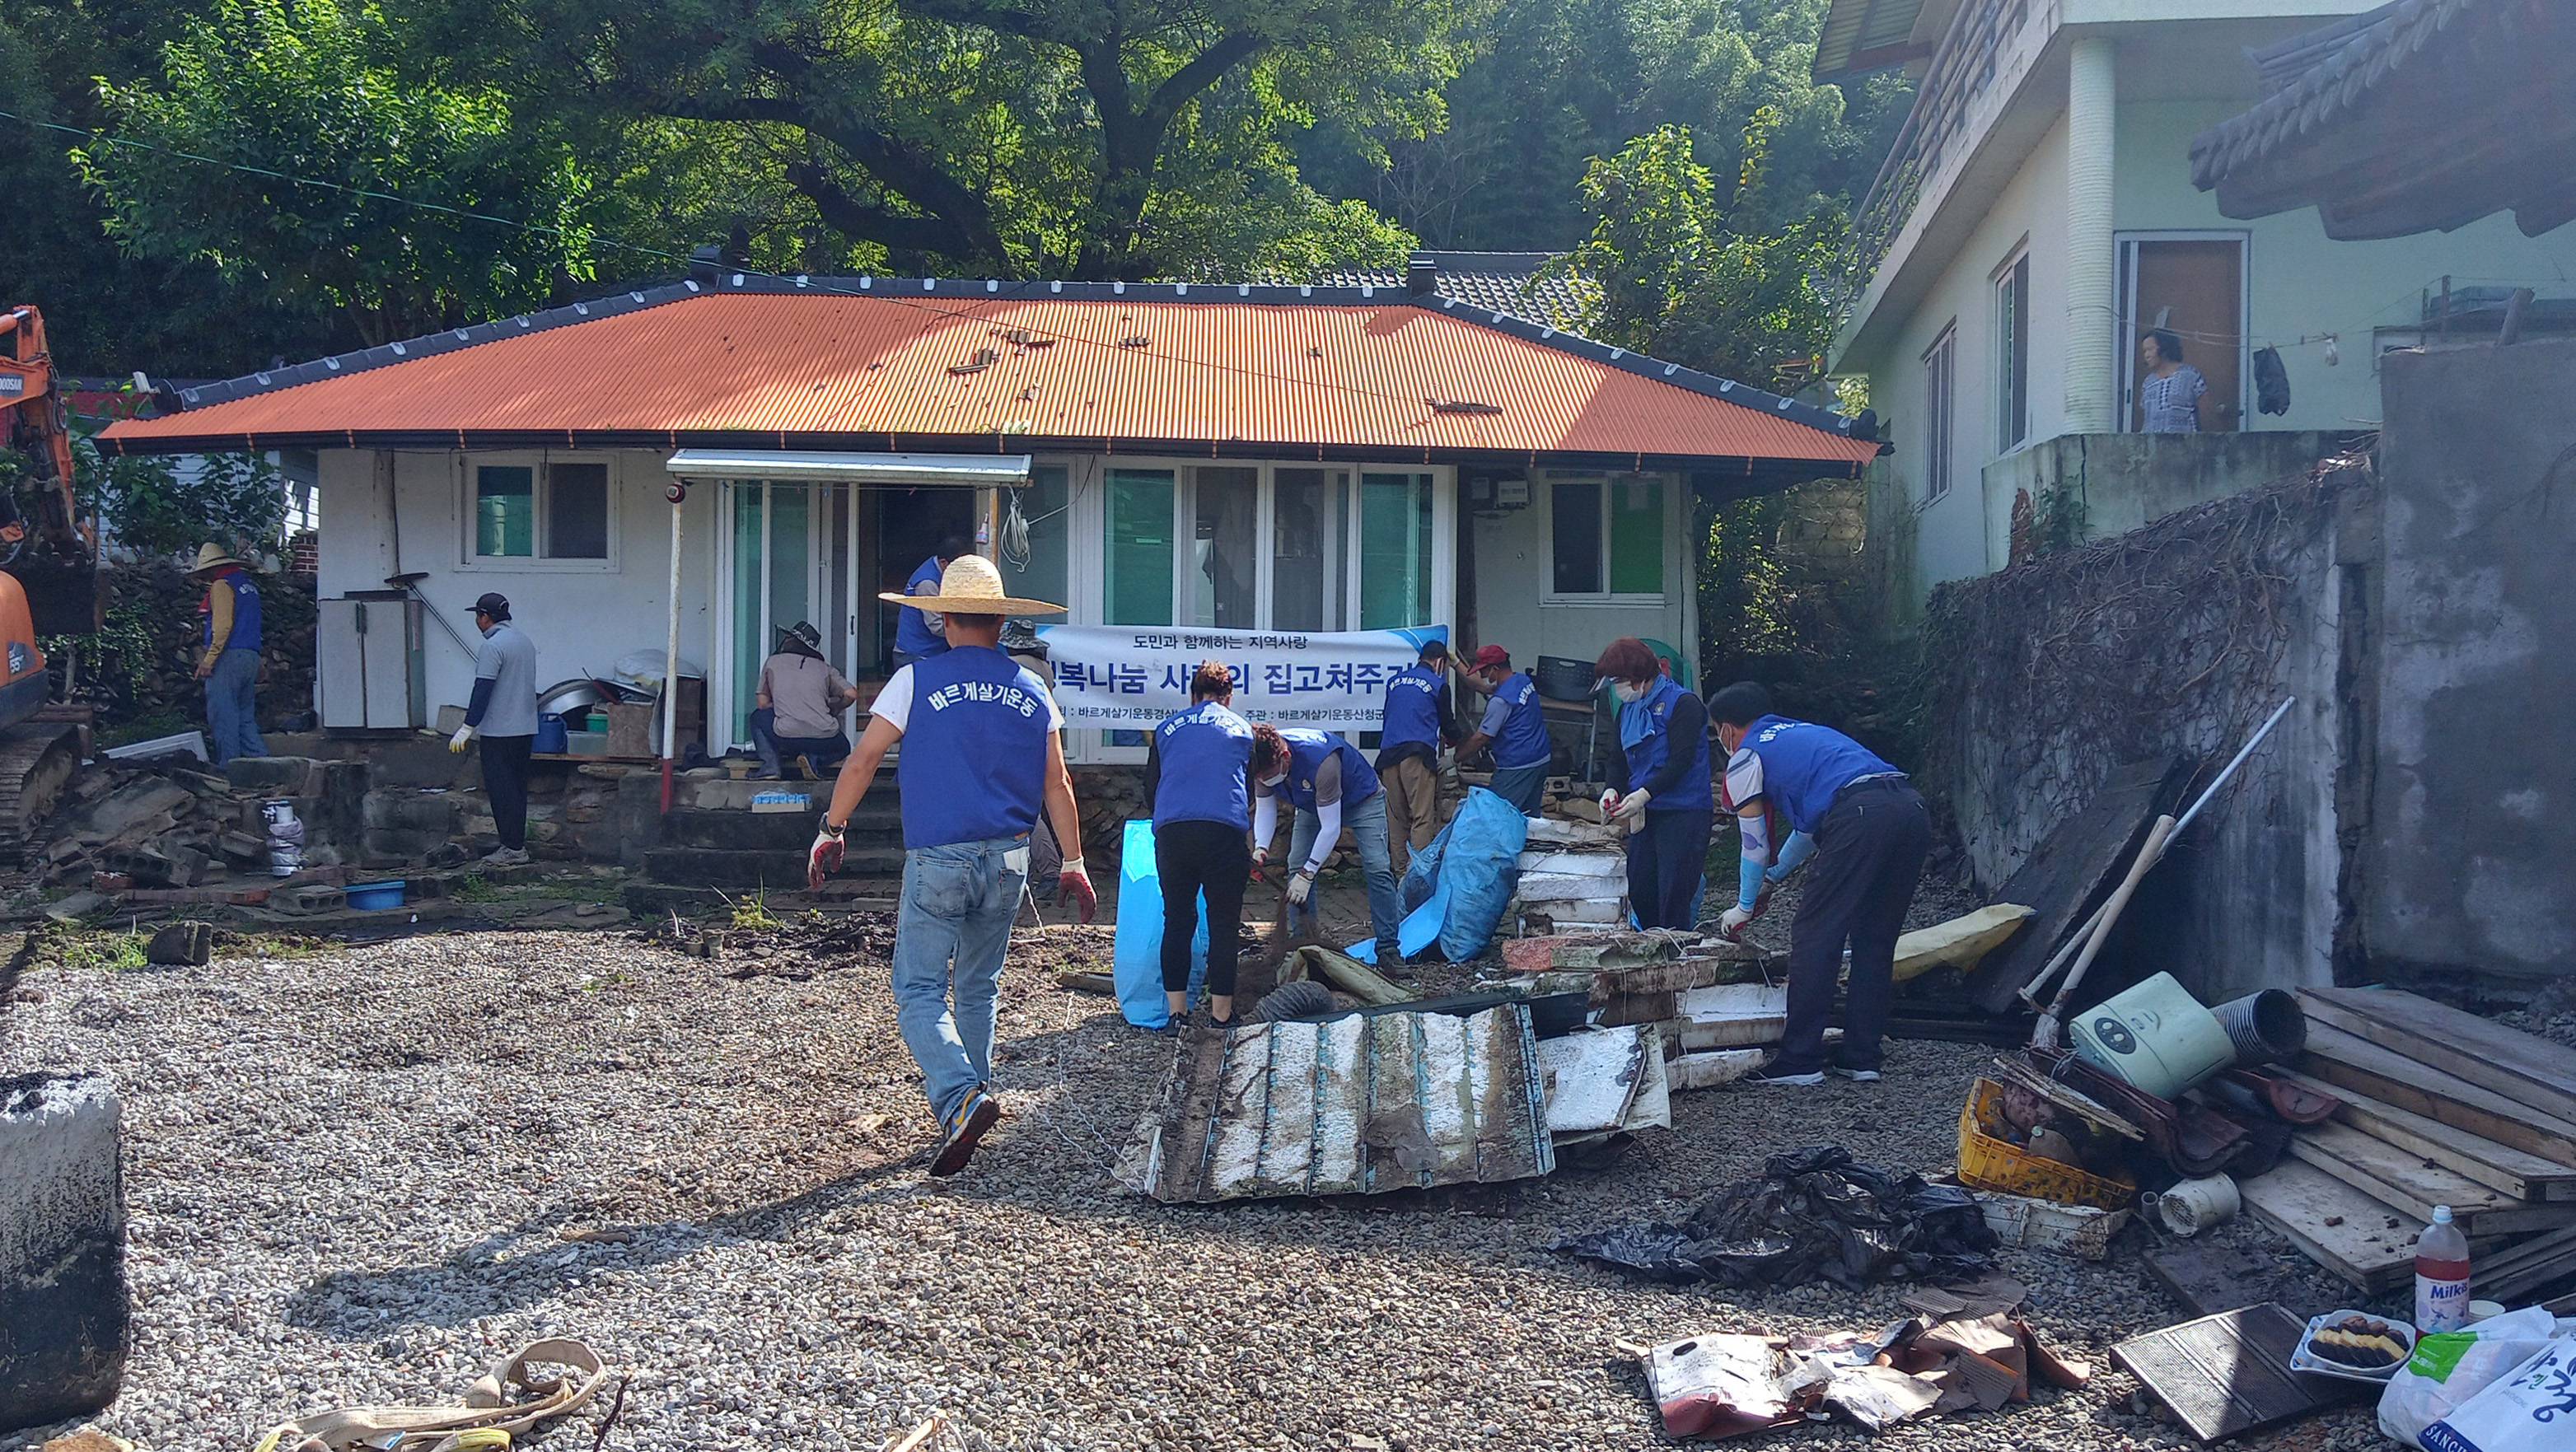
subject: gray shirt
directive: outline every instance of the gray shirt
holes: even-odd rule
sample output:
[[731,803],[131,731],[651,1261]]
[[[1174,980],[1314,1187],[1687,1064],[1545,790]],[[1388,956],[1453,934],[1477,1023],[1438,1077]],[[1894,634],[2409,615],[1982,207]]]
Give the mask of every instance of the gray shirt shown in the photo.
[[535,736],[538,726],[537,652],[531,640],[513,624],[503,620],[488,629],[477,656],[476,679],[494,682],[490,699],[478,730],[483,736]]
[[775,714],[773,728],[777,737],[796,739],[827,739],[841,734],[841,715],[851,685],[831,665],[816,657],[783,650],[769,657],[762,667],[757,693],[767,698]]

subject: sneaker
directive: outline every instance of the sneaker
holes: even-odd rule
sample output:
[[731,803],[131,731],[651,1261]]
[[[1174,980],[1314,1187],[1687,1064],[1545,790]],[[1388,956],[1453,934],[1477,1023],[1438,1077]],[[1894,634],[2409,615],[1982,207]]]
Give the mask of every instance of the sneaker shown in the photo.
[[1820,1085],[1826,1076],[1821,1070],[1802,1073],[1790,1073],[1767,1067],[1742,1076],[1735,1082],[1750,1087],[1778,1086],[1806,1087]]
[[984,1088],[979,1086],[971,1090],[948,1129],[946,1136],[928,1172],[932,1177],[945,1178],[953,1176],[965,1168],[981,1138],[996,1124],[1001,1116],[1001,1104]]
[[1881,1080],[1881,1072],[1874,1068],[1855,1068],[1832,1064],[1827,1071],[1838,1077],[1859,1083],[1875,1083]]
[[531,857],[525,849],[512,849],[504,847],[498,848],[479,859],[485,865],[498,867],[528,865],[531,861]]

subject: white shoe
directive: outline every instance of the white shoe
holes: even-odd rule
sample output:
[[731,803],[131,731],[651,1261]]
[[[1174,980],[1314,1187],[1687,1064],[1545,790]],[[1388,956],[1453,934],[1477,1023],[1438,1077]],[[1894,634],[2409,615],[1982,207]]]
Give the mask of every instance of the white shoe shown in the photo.
[[527,865],[532,861],[526,850],[501,847],[479,859],[482,864],[492,866],[510,866]]

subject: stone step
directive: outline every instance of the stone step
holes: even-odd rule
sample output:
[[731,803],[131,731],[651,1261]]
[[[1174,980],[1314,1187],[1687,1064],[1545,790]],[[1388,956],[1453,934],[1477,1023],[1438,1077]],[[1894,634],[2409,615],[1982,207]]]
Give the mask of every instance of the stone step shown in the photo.
[[[802,890],[806,882],[807,841],[786,850],[732,850],[684,847],[655,848],[644,853],[644,876],[648,882],[667,885],[738,890]],[[901,846],[852,845],[847,848],[840,878],[899,878],[904,860]]]
[[[811,811],[766,813],[737,810],[676,807],[662,818],[662,842],[670,847],[735,851],[793,851],[800,854],[810,845],[821,809]],[[864,804],[848,823],[846,839],[849,847],[902,845],[899,809],[870,802]]]

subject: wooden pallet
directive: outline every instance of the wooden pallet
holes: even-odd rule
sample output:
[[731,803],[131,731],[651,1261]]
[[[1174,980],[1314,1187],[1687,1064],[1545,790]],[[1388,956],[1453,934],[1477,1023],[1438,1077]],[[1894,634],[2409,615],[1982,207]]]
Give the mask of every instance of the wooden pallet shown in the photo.
[[2576,1225],[2576,1205],[2549,1205],[2509,1197],[2414,1152],[2389,1144],[2348,1126],[2331,1122],[2302,1129],[2289,1143],[2292,1155],[2422,1223],[2430,1221],[2437,1207],[2449,1206],[2464,1235],[2511,1234]]
[[2290,1240],[2313,1261],[2336,1276],[2367,1292],[2389,1292],[2411,1282],[2415,1241],[2420,1227],[2361,1191],[2302,1160],[2289,1159],[2264,1176],[2241,1182],[2240,1193],[2245,1209]]
[[2306,1052],[2300,1066],[2306,1073],[2341,1090],[2348,1089],[2440,1123],[2563,1164],[2576,1164],[2576,1122],[2544,1114],[2509,1098],[2312,1018],[2308,1025]]
[[2548,1202],[2576,1201],[2576,1168],[2397,1107],[2345,1086],[2296,1074],[2289,1076],[2308,1087],[2337,1097],[2343,1105],[2335,1120],[2383,1142],[2436,1162],[2511,1199]]
[[2555,1119],[2576,1119],[2576,1051],[2416,995],[2388,989],[2301,989],[2298,994],[2311,1022],[2320,1021],[2490,1090]]

